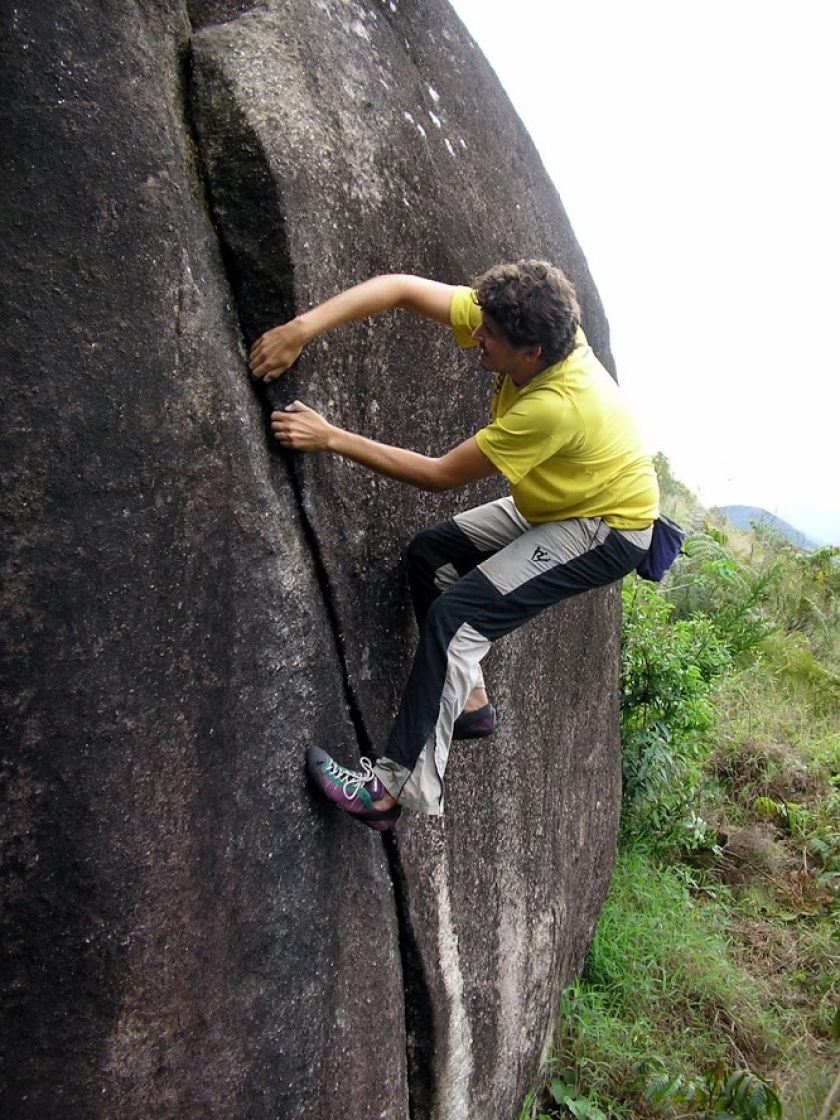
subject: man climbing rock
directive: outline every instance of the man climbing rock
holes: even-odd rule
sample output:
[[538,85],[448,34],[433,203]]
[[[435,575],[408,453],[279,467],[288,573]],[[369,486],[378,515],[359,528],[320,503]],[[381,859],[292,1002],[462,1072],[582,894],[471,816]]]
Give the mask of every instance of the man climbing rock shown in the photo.
[[496,376],[490,423],[439,458],[376,442],[332,424],[299,400],[271,414],[271,429],[281,445],[303,451],[327,451],[349,458],[380,474],[431,491],[449,490],[501,472],[510,483],[511,495],[460,514],[420,533],[410,544],[408,558],[409,583],[420,635],[414,662],[384,754],[374,765],[364,758],[360,772],[339,765],[324,749],[309,748],[306,767],[315,785],[332,803],[380,832],[393,826],[403,807],[433,815],[443,812],[443,777],[452,739],[482,737],[494,732],[498,718],[485,689],[480,663],[493,642],[564,598],[617,581],[636,568],[647,551],[658,506],[657,477],[618,387],[598,361],[583,334],[575,291],[561,270],[543,261],[530,260],[493,267],[467,288],[409,275],[378,276],[352,288],[261,336],[251,351],[252,376],[270,382],[290,367],[310,340],[339,325],[398,307],[450,327],[459,347],[477,346],[480,366]]

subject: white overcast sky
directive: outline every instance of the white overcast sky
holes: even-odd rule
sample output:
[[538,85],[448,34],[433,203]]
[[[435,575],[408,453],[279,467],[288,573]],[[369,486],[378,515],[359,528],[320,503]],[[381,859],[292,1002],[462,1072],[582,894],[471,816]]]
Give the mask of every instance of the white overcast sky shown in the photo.
[[698,494],[704,505],[737,503],[761,506],[821,540],[840,545],[838,444],[840,280],[840,0],[476,0],[453,0],[453,6],[491,63],[528,128],[553,178],[605,304],[621,383],[633,403],[650,450],[666,453],[677,476]]

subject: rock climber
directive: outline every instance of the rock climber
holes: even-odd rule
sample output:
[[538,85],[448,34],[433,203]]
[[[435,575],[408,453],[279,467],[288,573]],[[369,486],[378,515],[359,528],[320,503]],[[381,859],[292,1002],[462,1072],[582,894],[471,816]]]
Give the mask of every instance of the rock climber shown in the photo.
[[469,286],[454,286],[415,275],[381,275],[350,288],[263,335],[251,349],[250,366],[253,377],[269,383],[290,367],[308,342],[335,327],[391,309],[403,309],[449,327],[460,347],[476,347],[481,368],[496,376],[489,424],[438,458],[380,443],[335,425],[299,400],[271,413],[270,428],[281,446],[307,452],[333,452],[387,477],[430,491],[450,490],[501,472],[510,484],[510,495],[459,514],[419,533],[408,549],[409,586],[420,635],[413,666],[383,755],[374,764],[363,758],[361,771],[342,766],[319,746],[308,749],[307,772],[318,790],[342,810],[377,831],[391,828],[405,808],[436,816],[444,810],[443,778],[452,739],[485,737],[495,731],[499,718],[485,688],[481,664],[492,643],[558,601],[619,580],[635,569],[648,550],[659,498],[656,476],[621,391],[593,353],[581,328],[575,288],[559,268],[541,260],[523,260],[490,268]]

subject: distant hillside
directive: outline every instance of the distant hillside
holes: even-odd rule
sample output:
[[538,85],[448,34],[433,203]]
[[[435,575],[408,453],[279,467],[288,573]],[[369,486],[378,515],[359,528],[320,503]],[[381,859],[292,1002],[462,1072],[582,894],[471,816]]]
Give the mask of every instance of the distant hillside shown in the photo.
[[744,505],[729,505],[718,508],[736,528],[749,530],[753,523],[765,524],[771,527],[799,548],[806,549],[813,549],[818,547],[817,543],[810,539],[804,534],[783,520],[770,513],[762,508]]

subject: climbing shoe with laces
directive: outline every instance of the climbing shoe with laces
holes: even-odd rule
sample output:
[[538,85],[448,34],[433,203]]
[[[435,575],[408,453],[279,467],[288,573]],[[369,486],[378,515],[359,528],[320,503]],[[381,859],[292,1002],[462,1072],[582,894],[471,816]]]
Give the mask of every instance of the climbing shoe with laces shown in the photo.
[[374,830],[385,831],[393,826],[401,814],[401,807],[397,805],[387,810],[377,810],[373,805],[389,792],[375,775],[370,760],[364,757],[360,759],[361,771],[355,771],[339,764],[321,748],[309,747],[306,759],[307,772],[311,782],[320,793],[339,808]]

